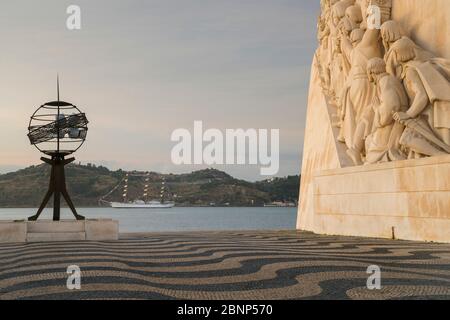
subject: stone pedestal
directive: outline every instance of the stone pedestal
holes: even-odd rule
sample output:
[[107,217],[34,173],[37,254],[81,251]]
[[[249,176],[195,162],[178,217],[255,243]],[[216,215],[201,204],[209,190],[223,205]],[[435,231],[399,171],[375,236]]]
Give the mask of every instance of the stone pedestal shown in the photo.
[[389,238],[424,241],[450,242],[450,156],[437,157],[356,167],[320,171],[313,177],[313,191],[314,215],[312,226],[313,230],[317,233]]
[[12,221],[0,221],[0,243],[26,242],[27,236],[27,225],[25,221],[16,222]]
[[107,220],[101,219],[103,220],[85,220],[85,226],[86,240],[95,241],[101,241],[118,240],[119,228],[118,221],[111,220]]
[[107,219],[101,219],[97,220],[92,220],[78,221],[74,220],[52,221],[47,220],[37,221],[0,221],[0,243],[33,242],[46,242],[69,241],[111,241],[118,240],[119,230],[119,226],[118,221]]

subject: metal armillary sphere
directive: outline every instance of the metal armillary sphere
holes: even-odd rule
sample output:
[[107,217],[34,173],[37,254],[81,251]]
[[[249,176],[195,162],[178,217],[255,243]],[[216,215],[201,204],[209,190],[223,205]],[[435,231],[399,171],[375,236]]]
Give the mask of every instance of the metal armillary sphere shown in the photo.
[[63,196],[77,220],[84,220],[84,217],[78,214],[71,200],[66,188],[65,175],[64,167],[75,160],[75,158],[64,159],[65,157],[77,151],[84,143],[86,139],[88,130],[88,121],[85,114],[80,111],[76,106],[68,102],[60,101],[59,86],[59,76],[57,82],[57,101],[48,102],[39,107],[31,117],[28,129],[29,131],[28,136],[30,143],[36,147],[39,151],[51,157],[51,158],[41,157],[42,161],[52,166],[49,189],[36,215],[29,217],[29,221],[36,221],[46,206],[52,195],[54,199],[53,210],[53,221],[60,221],[60,201],[61,195]]

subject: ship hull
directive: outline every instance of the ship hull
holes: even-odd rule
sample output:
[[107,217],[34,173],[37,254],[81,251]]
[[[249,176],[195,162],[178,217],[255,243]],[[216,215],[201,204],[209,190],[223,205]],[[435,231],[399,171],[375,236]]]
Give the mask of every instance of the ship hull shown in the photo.
[[110,205],[112,208],[121,209],[165,209],[172,208],[176,205],[173,203],[167,203],[161,204],[163,203],[155,204],[148,204],[144,203],[140,204],[131,203],[127,203],[111,202]]

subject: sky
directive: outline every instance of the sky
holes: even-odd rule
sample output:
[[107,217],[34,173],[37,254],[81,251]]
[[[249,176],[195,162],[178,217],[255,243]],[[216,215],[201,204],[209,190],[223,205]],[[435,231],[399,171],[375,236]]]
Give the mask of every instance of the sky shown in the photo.
[[[194,121],[202,120],[205,129],[214,128],[221,130],[242,128],[280,129],[280,169],[277,176],[295,175],[300,173],[311,61],[316,47],[316,22],[320,7],[319,1],[291,0],[77,0],[41,0],[37,3],[26,0],[3,2],[0,11],[0,174],[38,163],[41,155],[30,145],[26,135],[29,117],[40,104],[56,99],[56,73],[61,77],[61,99],[75,104],[86,113],[90,123],[87,143],[75,155],[78,161],[106,166],[111,169],[138,170],[172,173],[189,172],[209,167],[205,165],[174,165],[171,160],[171,151],[175,144],[170,138],[173,131],[181,127],[193,131]],[[223,170],[236,177],[252,181],[264,179],[258,165],[214,165],[216,169]],[[81,8],[81,30],[67,30],[67,7],[73,3]]]

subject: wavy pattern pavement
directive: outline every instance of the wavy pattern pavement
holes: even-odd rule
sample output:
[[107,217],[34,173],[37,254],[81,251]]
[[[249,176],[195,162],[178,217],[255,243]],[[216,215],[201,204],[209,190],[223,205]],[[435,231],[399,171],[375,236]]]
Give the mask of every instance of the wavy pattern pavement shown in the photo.
[[[296,231],[251,231],[247,232],[219,232],[136,234],[122,235],[121,240],[116,242],[77,242],[16,244],[0,245],[0,299],[242,299],[450,299],[450,245],[360,238],[322,236]],[[368,265],[377,265],[382,269],[382,290],[368,290],[366,286],[368,276],[366,272]],[[82,290],[67,290],[66,283],[68,275],[66,271],[69,265],[78,265],[82,272]]]

